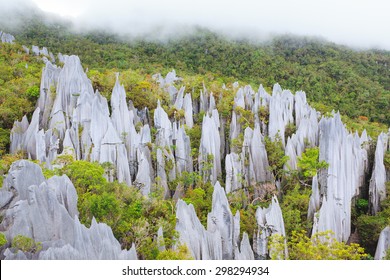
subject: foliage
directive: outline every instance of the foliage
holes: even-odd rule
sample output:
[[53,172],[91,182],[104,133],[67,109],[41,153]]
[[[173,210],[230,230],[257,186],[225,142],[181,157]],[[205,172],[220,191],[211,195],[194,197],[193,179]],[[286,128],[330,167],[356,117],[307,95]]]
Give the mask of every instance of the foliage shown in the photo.
[[4,233],[2,232],[0,232],[0,247],[4,246],[8,242]]
[[207,224],[207,215],[210,211],[211,213],[212,199],[213,187],[211,183],[205,184],[203,188],[202,187],[188,188],[183,199],[187,204],[192,204],[201,223],[206,226]]
[[383,259],[386,260],[390,260],[390,248],[386,250],[386,254]]
[[319,149],[318,147],[314,147],[312,148],[307,148],[303,154],[299,157],[298,158],[298,168],[300,168],[304,178],[305,179],[311,178],[315,176],[320,169],[322,169],[326,168],[330,165],[324,161],[319,161]]
[[192,260],[193,258],[187,246],[185,244],[183,245],[179,245],[177,249],[176,250],[172,249],[170,249],[160,252],[157,257],[157,260]]
[[42,246],[40,242],[36,242],[32,239],[28,237],[22,235],[18,235],[13,238],[11,247],[17,249],[15,250],[20,250],[24,252],[35,253],[40,252],[38,251],[42,250]]
[[283,167],[286,162],[287,162],[288,158],[289,157],[285,155],[282,140],[279,134],[278,133],[273,141],[268,137],[264,137],[265,142],[265,146],[267,153],[270,170],[272,172],[273,172],[276,178],[279,179],[282,177]]
[[299,185],[295,185],[295,187],[287,192],[282,199],[281,206],[283,218],[285,226],[286,235],[290,238],[293,231],[303,231],[308,232],[311,227],[311,222],[307,219],[311,190],[307,188],[302,188],[301,189]]
[[4,129],[0,127],[0,156],[4,155],[8,149],[8,147],[10,143],[10,133],[9,129]]
[[158,229],[161,225],[164,230],[164,242],[169,249],[174,243],[176,234],[174,227],[175,218],[174,213],[174,207],[171,201],[162,199],[162,193],[157,188],[155,193],[152,193],[148,199],[141,194],[138,189],[116,182],[107,182],[104,176],[105,172],[104,168],[97,163],[81,161],[75,161],[63,167],[62,172],[68,175],[74,184],[78,194],[79,199],[78,204],[78,209],[80,213],[80,221],[88,226],[91,222],[94,216],[98,222],[103,222],[111,227],[115,236],[121,243],[124,248],[130,248],[134,242],[136,246],[140,259],[156,259],[158,252],[158,248],[155,238]]
[[[386,197],[381,203],[381,211],[374,216],[366,214],[360,215],[357,219],[356,224],[357,228],[360,238],[360,243],[366,250],[369,254],[374,255],[376,248],[378,239],[381,232],[387,225],[390,225],[390,183],[386,183]],[[361,208],[365,209],[366,205],[366,202],[362,200],[358,201],[356,206],[357,210]]]
[[37,85],[33,85],[33,86],[27,89],[26,92],[27,98],[33,102],[36,102],[38,99],[40,94],[40,90],[38,86]]
[[23,153],[17,153],[15,154],[9,154],[3,155],[0,159],[0,187],[2,186],[3,182],[4,175],[8,172],[10,168],[12,163],[23,158]]
[[104,177],[104,168],[99,164],[95,162],[79,161],[74,161],[63,168],[62,172],[68,176],[71,180],[75,186],[76,190],[83,193],[87,192],[92,186],[96,186],[103,185],[107,183],[106,179]]
[[[52,19],[49,25],[44,16],[36,17],[34,12],[27,13],[20,19],[23,29],[3,23],[2,29],[14,34],[20,43],[29,46],[33,45],[46,46],[54,53],[59,52],[71,54],[76,52],[89,69],[103,70],[108,68],[121,70],[140,69],[148,75],[169,70],[173,68],[191,75],[203,75],[225,77],[224,83],[228,84],[229,80],[241,80],[246,83],[271,87],[274,83],[279,82],[283,88],[288,88],[293,91],[302,90],[308,93],[308,100],[322,103],[326,106],[356,119],[360,116],[366,117],[371,121],[390,123],[390,117],[387,113],[390,108],[390,78],[387,74],[390,57],[389,51],[376,50],[358,51],[324,41],[307,37],[287,36],[272,37],[266,44],[243,39],[233,40],[200,28],[189,34],[169,40],[163,43],[156,40],[136,38],[130,41],[123,37],[99,31],[87,33],[71,33],[71,24]],[[193,90],[197,95],[202,87],[202,79],[195,78],[186,86],[188,90]],[[7,80],[10,72],[4,69],[4,75],[0,75],[1,79]],[[24,64],[16,72],[23,73]]]
[[355,260],[366,259],[368,255],[364,251],[364,249],[357,244],[353,243],[349,245],[336,240],[331,231],[316,233],[310,238],[306,235],[305,231],[293,231],[291,239],[287,242],[289,251],[289,258],[293,260]]
[[289,122],[285,128],[284,138],[287,139],[289,138],[287,137],[290,137],[295,133],[297,128],[296,128],[295,124],[291,122],[290,124]]
[[367,213],[369,204],[367,199],[366,199],[361,198],[356,201],[356,205],[357,215],[359,216]]
[[372,255],[374,255],[376,248],[378,239],[381,232],[389,223],[388,218],[383,215],[384,214],[380,214],[376,216],[365,215],[361,215],[357,220],[357,226],[360,238],[360,244]]
[[390,169],[390,150],[389,150],[385,152],[384,159],[384,164],[386,169]]
[[310,238],[307,235],[305,231],[292,231],[292,235],[289,241],[285,243],[285,238],[277,233],[271,236],[268,245],[270,257],[272,259],[283,259],[284,257],[285,244],[288,246],[288,258],[291,260],[358,260],[367,259],[368,255],[364,251],[364,249],[357,244],[353,243],[349,245],[342,242],[337,241],[332,232],[328,231],[316,233]]

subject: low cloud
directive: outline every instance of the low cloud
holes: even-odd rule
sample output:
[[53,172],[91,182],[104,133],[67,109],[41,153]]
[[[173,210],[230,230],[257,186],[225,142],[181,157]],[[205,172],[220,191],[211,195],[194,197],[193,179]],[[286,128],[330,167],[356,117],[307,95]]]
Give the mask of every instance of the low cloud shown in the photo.
[[267,38],[271,34],[282,34],[286,33],[321,37],[333,42],[359,48],[380,48],[390,50],[390,38],[388,29],[390,25],[390,18],[387,14],[390,10],[390,2],[386,0],[321,0],[317,1],[307,0],[275,0],[271,1],[257,0],[216,0],[212,1],[206,0],[189,1],[167,0],[162,1],[144,0],[59,0],[55,1],[43,0],[22,0],[33,2],[43,9],[59,14],[66,15],[73,21],[80,30],[103,29],[126,35],[139,36],[150,34],[157,37],[164,37],[187,32],[196,25],[236,37],[257,38]]

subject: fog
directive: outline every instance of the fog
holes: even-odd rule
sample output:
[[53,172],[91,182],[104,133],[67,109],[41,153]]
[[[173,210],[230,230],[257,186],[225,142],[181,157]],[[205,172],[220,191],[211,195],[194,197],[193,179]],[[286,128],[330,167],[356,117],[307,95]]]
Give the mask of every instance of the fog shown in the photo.
[[85,30],[101,28],[121,34],[129,34],[135,36],[144,35],[155,36],[161,38],[188,32],[196,25],[236,37],[243,37],[260,40],[276,34],[292,34],[319,37],[339,44],[343,44],[357,48],[378,48],[390,50],[390,15],[390,1],[386,0],[292,0],[241,0],[237,1],[227,0],[181,0],[166,0],[162,1],[144,0],[19,0],[0,0],[5,5],[21,1],[33,3],[43,10],[71,19],[80,30]]

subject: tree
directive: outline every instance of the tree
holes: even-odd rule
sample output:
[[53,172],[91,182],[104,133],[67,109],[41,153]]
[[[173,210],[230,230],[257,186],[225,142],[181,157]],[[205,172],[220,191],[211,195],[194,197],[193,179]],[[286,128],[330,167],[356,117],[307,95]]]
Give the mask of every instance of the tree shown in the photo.
[[307,148],[303,154],[299,157],[298,158],[298,168],[300,168],[302,174],[304,179],[310,179],[316,175],[320,169],[326,168],[330,165],[325,161],[319,161],[319,149],[318,147],[315,147],[311,148]]
[[[348,245],[335,239],[334,234],[330,231],[316,233],[310,238],[307,236],[305,231],[293,231],[290,239],[287,243],[288,249],[289,259],[294,260],[358,260],[365,259],[369,256],[364,251],[364,249],[357,244],[353,243]],[[280,255],[282,250],[284,250],[284,238],[279,235],[275,235],[271,240],[269,244],[269,248],[272,248],[271,254],[271,258],[275,258]]]

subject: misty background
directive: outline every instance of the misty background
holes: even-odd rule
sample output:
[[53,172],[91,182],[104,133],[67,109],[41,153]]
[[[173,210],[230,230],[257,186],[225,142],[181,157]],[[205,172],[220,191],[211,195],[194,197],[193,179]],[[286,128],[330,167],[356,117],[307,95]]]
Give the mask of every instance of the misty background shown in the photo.
[[390,50],[390,1],[386,0],[321,0],[317,1],[309,0],[275,0],[271,1],[257,0],[242,0],[238,1],[226,0],[205,0],[189,1],[167,0],[163,1],[147,0],[14,0],[0,0],[1,20],[9,22],[13,20],[12,12],[16,10],[22,11],[27,7],[38,7],[44,11],[51,13],[54,18],[61,17],[72,22],[75,30],[82,31],[101,29],[123,35],[138,36],[147,36],[161,39],[190,32],[195,26],[202,27],[236,38],[245,38],[254,40],[263,41],[274,35],[289,34],[319,37],[329,41],[359,49],[376,48]]

